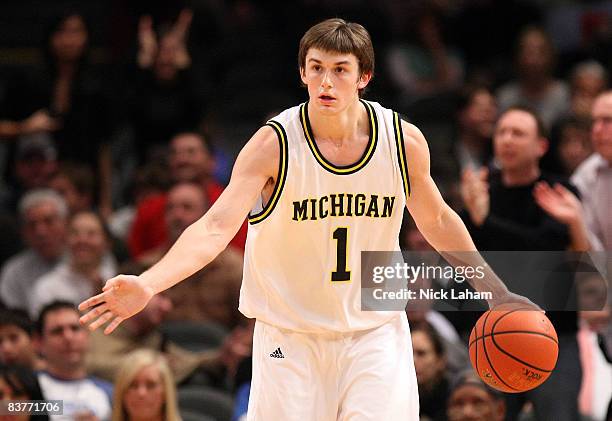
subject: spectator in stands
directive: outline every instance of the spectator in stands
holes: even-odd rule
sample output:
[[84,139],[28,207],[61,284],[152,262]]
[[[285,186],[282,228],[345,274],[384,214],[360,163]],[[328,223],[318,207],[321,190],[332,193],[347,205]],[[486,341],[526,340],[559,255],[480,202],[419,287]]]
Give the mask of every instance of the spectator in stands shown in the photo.
[[492,162],[492,137],[497,115],[497,104],[492,92],[485,85],[472,85],[464,88],[457,94],[456,133],[453,141],[444,143],[444,151],[434,152],[435,145],[431,145],[432,153],[437,157],[432,163],[432,172],[442,184],[446,193],[458,191],[458,181],[462,172],[468,168],[477,169],[490,166]]
[[442,340],[432,327],[426,323],[412,325],[411,330],[411,334],[416,374],[419,393],[419,406],[421,419],[425,419],[433,421],[445,421],[445,409],[441,402],[446,402],[449,396],[449,383],[446,377],[446,362],[445,351]]
[[585,212],[586,224],[599,242],[598,249],[612,250],[612,219],[610,215],[610,203],[612,203],[612,91],[608,90],[598,96],[593,105],[592,112],[592,118],[591,139],[595,153],[579,166],[571,179],[580,191]]
[[233,329],[225,339],[222,345],[220,355],[221,360],[226,370],[227,375],[231,378],[234,377],[238,368],[240,363],[246,358],[252,356],[254,327],[255,323],[254,319],[248,319],[245,323]]
[[478,168],[489,165],[492,157],[492,139],[497,113],[497,106],[495,98],[490,90],[484,86],[466,87],[460,95],[458,107],[458,131],[454,147],[460,169],[459,174],[468,168]]
[[8,187],[7,193],[3,203],[4,208],[11,212],[16,210],[18,203],[24,194],[31,190],[49,187],[48,186],[52,174],[56,171],[57,165],[57,151],[53,144],[51,139],[45,134],[33,134],[18,138],[15,154],[13,173],[14,173],[14,178]]
[[541,28],[532,26],[525,29],[519,37],[515,60],[516,64],[517,79],[501,87],[497,94],[499,105],[502,111],[516,105],[527,106],[536,110],[541,117],[545,127],[549,130],[554,122],[568,111],[570,100],[569,88],[563,81],[554,79],[555,53],[552,42],[547,33]]
[[127,320],[111,335],[105,335],[99,331],[94,331],[92,335],[92,346],[87,357],[87,366],[91,372],[105,379],[112,380],[118,373],[122,357],[130,352],[143,348],[162,353],[167,359],[177,383],[185,381],[201,367],[206,369],[218,366],[218,351],[214,350],[196,353],[184,349],[163,337],[158,329],[172,307],[172,302],[163,295],[156,295],[140,313]]
[[150,197],[161,195],[168,189],[170,182],[168,172],[164,163],[150,163],[137,169],[126,192],[127,204],[116,210],[108,222],[110,230],[115,238],[123,242],[127,242],[128,235],[136,215],[136,209],[143,202]]
[[[44,400],[40,385],[34,372],[29,368],[21,366],[4,366],[0,365],[0,401],[19,401]],[[50,417],[46,414],[36,415],[22,414],[24,415],[5,415],[0,418],[4,420],[27,421],[48,421]]]
[[101,290],[104,281],[116,275],[118,271],[113,256],[108,254],[110,245],[109,236],[101,219],[98,215],[92,212],[87,211],[74,214],[69,222],[67,238],[68,252],[66,259],[50,272],[41,277],[31,291],[28,310],[32,317],[37,317],[40,310],[44,305],[55,300],[63,300],[77,304],[87,297]]
[[552,185],[562,184],[575,191],[564,179],[541,172],[538,163],[546,151],[548,143],[544,126],[538,116],[528,108],[513,107],[503,113],[498,120],[494,135],[494,149],[495,157],[501,167],[500,172],[493,172],[490,178],[486,168],[475,172],[469,169],[464,172],[462,183],[462,195],[466,211],[464,215],[469,228],[476,243],[481,250],[562,250],[568,247],[570,239],[568,228],[560,222],[551,217],[535,203],[532,191],[538,182],[543,182]]
[[453,382],[446,410],[449,421],[503,421],[505,416],[505,406],[503,398],[500,393],[484,384],[471,369],[459,375]]
[[151,162],[159,159],[165,155],[166,141],[178,132],[188,130],[197,130],[203,116],[203,98],[199,95],[192,71],[192,60],[186,43],[192,19],[192,10],[184,9],[173,24],[161,25],[156,35],[151,16],[141,16],[138,27],[138,41],[139,45],[135,65],[128,71],[127,102],[127,112],[134,129],[134,140],[140,163]]
[[441,14],[432,7],[428,6],[419,11],[417,17],[410,17],[413,25],[404,25],[403,29],[407,27],[414,31],[412,38],[402,42],[391,44],[386,58],[390,79],[396,90],[401,102],[405,105],[407,100],[413,101],[420,98],[430,97],[457,89],[463,80],[464,74],[464,66],[459,54],[450,47],[444,37],[442,19]]
[[580,315],[578,338],[583,375],[581,388],[579,396],[579,406],[581,415],[591,417],[596,420],[604,420],[609,402],[612,397],[612,354],[606,343],[604,335],[612,320],[610,304],[607,299],[607,279],[591,269],[591,272],[582,272],[577,285],[579,303]]
[[56,130],[60,127],[59,122],[54,118],[50,116],[48,110],[42,109],[32,113],[31,115],[19,121],[8,120],[4,119],[0,120],[0,138],[14,138],[20,136],[38,133],[50,132]]
[[[168,297],[173,301],[173,309],[167,317],[171,320],[212,321],[220,324],[229,329],[234,328],[243,318],[238,311],[238,299],[242,276],[243,259],[241,254],[230,247],[225,250],[211,262],[211,265],[191,276],[184,286],[178,285],[167,293]],[[166,225],[169,236],[168,241],[161,246],[143,255],[138,261],[147,267],[157,262],[176,240],[185,229],[203,215],[209,207],[201,187],[194,183],[186,183],[182,182],[174,185],[168,192],[165,216]]]
[[79,324],[79,311],[69,302],[56,301],[49,304],[42,309],[37,326],[37,346],[47,365],[46,370],[39,373],[38,377],[45,399],[52,400],[63,400],[63,416],[100,421],[109,420],[111,413],[112,385],[88,374],[85,363],[85,357],[89,347],[89,335],[87,330]]
[[[503,113],[498,120],[494,135],[494,154],[502,170],[489,176],[485,170],[478,173],[467,170],[462,181],[462,194],[466,210],[462,215],[479,250],[552,251],[573,248],[580,250],[589,249],[589,242],[579,210],[579,203],[574,194],[577,190],[564,179],[544,173],[539,169],[539,162],[547,147],[546,131],[543,124],[536,113],[525,107],[513,107]],[[534,404],[536,412],[541,419],[576,420],[578,415],[577,399],[581,374],[576,340],[577,322],[576,312],[562,312],[548,311],[548,315],[556,329],[559,339],[559,356],[557,368],[543,385],[526,393]],[[509,254],[494,264],[490,263],[511,288],[526,288],[543,280],[527,280],[525,271],[516,271],[517,267],[525,267],[526,261],[518,262]],[[573,279],[566,279],[559,274],[555,274],[555,295],[549,289],[543,297],[533,297],[536,302],[544,300],[550,308],[558,309],[567,304],[564,297]],[[519,412],[524,394],[513,397],[508,410],[511,419]],[[534,273],[540,265],[552,263],[539,255],[534,253],[532,263],[536,266],[528,273]],[[562,260],[554,260],[554,265],[564,265]]]
[[593,151],[590,139],[590,119],[573,116],[569,116],[560,120],[553,129],[554,133],[551,137],[551,142],[549,150],[542,160],[542,168],[547,171],[556,173],[568,177],[572,175],[578,166],[590,156]]
[[246,421],[251,384],[252,374],[252,357],[249,355],[248,357],[243,359],[238,366],[236,375],[234,381],[234,388],[233,392],[234,398],[234,406],[232,416],[232,421]]
[[[407,315],[411,326],[427,325],[432,327],[442,342],[445,353],[445,363],[447,374],[451,375],[464,370],[469,364],[468,353],[458,331],[467,331],[464,336],[468,336],[471,329],[480,314],[469,314],[465,311],[458,312],[454,310],[450,313],[442,311],[436,311],[435,306],[441,303],[433,301],[427,304],[423,299],[416,303],[411,303],[407,308]],[[431,265],[439,265],[440,256],[427,241],[417,227],[413,220],[406,218],[400,232],[400,245],[402,249],[409,251],[413,256],[421,251],[418,261],[429,261]],[[432,279],[432,284],[437,288],[444,286],[439,280]]]
[[113,411],[111,421],[180,421],[174,379],[169,367],[162,355],[149,350],[138,350],[126,356],[123,360],[115,381],[115,388],[113,400]]
[[95,184],[94,175],[91,169],[86,164],[66,162],[61,164],[49,182],[49,187],[56,191],[63,197],[67,204],[71,215],[81,212],[92,210],[95,191]]
[[109,141],[112,126],[108,96],[103,85],[103,78],[99,76],[89,62],[90,31],[84,15],[77,11],[63,8],[61,14],[51,22],[46,31],[43,48],[45,61],[44,66],[29,73],[12,83],[8,94],[10,106],[18,118],[22,118],[39,109],[46,109],[59,123],[61,127],[52,134],[59,152],[58,159],[82,162],[95,169],[97,181],[100,187],[99,196],[101,209],[106,213],[110,207],[110,186],[112,171]]
[[12,308],[27,309],[33,287],[36,281],[43,275],[51,271],[60,260],[65,250],[65,238],[67,226],[68,209],[64,200],[55,192],[51,190],[35,190],[26,194],[20,202],[19,207],[19,213],[24,241],[29,246],[26,250],[8,260],[2,269],[2,273],[0,277],[0,288],[1,298],[7,306]]
[[18,310],[0,309],[0,364],[9,365],[20,365],[35,370],[41,369],[45,366],[36,353],[32,340],[34,326],[32,322],[24,311]]
[[576,64],[572,71],[570,80],[571,92],[571,105],[567,115],[557,120],[552,128],[550,149],[542,161],[542,168],[552,172],[561,173],[568,176],[572,174],[575,170],[592,152],[592,148],[590,140],[590,124],[592,107],[596,97],[604,91],[608,85],[608,75],[604,67],[596,61],[586,61]]
[[608,85],[608,73],[604,67],[599,63],[595,61],[585,61],[575,65],[570,76],[571,102],[570,113],[576,117],[585,118],[590,118],[592,108],[595,98],[604,91]]
[[[205,193],[207,202],[212,205],[224,190],[211,176],[214,164],[206,139],[198,133],[186,132],[174,136],[170,142],[169,167],[171,178],[176,182],[194,182],[200,184]],[[142,254],[166,243],[168,238],[167,226],[163,223],[167,200],[167,194],[163,193],[146,199],[139,205],[129,238],[129,249],[133,258],[138,259]],[[232,241],[231,245],[243,250],[246,237],[246,223]]]

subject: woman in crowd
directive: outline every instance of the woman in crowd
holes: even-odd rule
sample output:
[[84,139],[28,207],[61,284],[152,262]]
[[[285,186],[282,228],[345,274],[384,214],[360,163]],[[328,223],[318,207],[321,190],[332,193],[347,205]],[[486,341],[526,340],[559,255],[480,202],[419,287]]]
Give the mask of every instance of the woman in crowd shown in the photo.
[[29,121],[37,114],[38,120],[28,122],[36,127],[31,129],[45,132],[53,139],[60,161],[72,161],[85,164],[93,170],[100,189],[96,194],[100,211],[104,215],[110,206],[111,157],[109,143],[112,127],[108,72],[93,65],[90,59],[90,27],[84,15],[79,10],[64,10],[52,20],[46,29],[41,52],[45,60],[41,65],[19,75],[10,84],[7,94],[7,105],[14,111],[13,119],[22,119],[29,115]]
[[165,360],[161,355],[149,350],[138,350],[128,355],[123,363],[115,382],[112,421],[181,421],[177,405],[176,392],[171,372]]
[[[20,401],[43,400],[43,395],[36,376],[30,369],[20,366],[0,366],[0,401],[4,400],[11,401]],[[30,415],[26,414],[4,415],[0,415],[0,421],[49,421],[49,415]]]
[[445,375],[446,369],[446,358],[442,340],[429,323],[423,322],[412,327],[411,334],[413,346],[414,360],[419,393],[420,413],[421,420],[441,421],[445,419],[445,408],[441,403],[446,401],[449,395],[449,383]]

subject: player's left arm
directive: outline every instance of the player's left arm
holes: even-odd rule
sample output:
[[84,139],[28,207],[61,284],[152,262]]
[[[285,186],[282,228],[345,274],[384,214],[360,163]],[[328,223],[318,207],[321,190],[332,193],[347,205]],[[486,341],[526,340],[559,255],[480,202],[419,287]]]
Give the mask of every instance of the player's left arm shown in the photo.
[[525,298],[511,293],[504,284],[487,265],[478,252],[465,225],[456,212],[451,209],[442,197],[430,174],[430,156],[426,140],[418,128],[411,124],[402,121],[405,154],[410,186],[410,190],[406,200],[406,206],[413,218],[419,230],[428,242],[452,264],[459,264],[484,267],[486,275],[483,279],[470,279],[470,283],[477,291],[489,291],[493,293],[494,299],[488,304],[495,305],[507,302],[517,302],[534,306],[531,302]]

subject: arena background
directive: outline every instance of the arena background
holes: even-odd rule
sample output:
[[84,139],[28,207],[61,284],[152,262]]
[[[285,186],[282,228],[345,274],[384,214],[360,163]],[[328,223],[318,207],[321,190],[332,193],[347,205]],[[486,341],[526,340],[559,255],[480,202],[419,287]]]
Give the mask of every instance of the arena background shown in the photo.
[[[609,74],[612,69],[612,1],[496,0],[342,0],[256,1],[252,0],[122,1],[5,0],[0,8],[0,259],[0,304],[18,311],[1,310],[0,345],[7,326],[17,326],[31,338],[37,336],[31,324],[50,301],[83,298],[52,293],[45,285],[64,282],[53,266],[83,246],[96,264],[74,277],[94,284],[116,273],[139,273],[158,259],[185,226],[201,215],[227,184],[234,159],[249,137],[271,116],[308,98],[298,76],[297,55],[300,36],[314,23],[333,16],[363,24],[372,35],[376,56],[375,76],[364,97],[394,109],[424,132],[430,146],[433,176],[448,203],[468,222],[471,216],[461,193],[461,173],[466,162],[461,142],[472,142],[473,159],[495,170],[491,141],[495,119],[508,106],[527,103],[542,115],[551,147],[538,164],[546,174],[558,174],[565,182],[592,152],[590,108],[596,96],[609,88]],[[174,289],[158,302],[116,342],[96,334],[78,339],[84,371],[121,386],[114,376],[128,351],[147,347],[168,356],[174,378],[163,379],[178,386],[178,406],[185,419],[236,419],[244,414],[249,383],[252,324],[236,313],[246,226],[214,265],[195,275],[188,287]],[[507,399],[491,393],[484,397],[499,419],[573,420],[572,410],[587,420],[609,420],[612,388],[610,307],[596,314],[560,314],[557,327],[568,374],[548,396],[529,395]],[[424,353],[432,359],[419,361],[422,420],[463,419],[446,404],[464,369],[469,369],[465,341],[478,313],[416,313],[410,315]],[[62,195],[73,217],[60,216],[56,227],[39,228],[41,218],[18,204],[29,193],[50,188]],[[26,349],[0,352],[0,380],[15,364],[54,371],[44,349],[28,339]],[[85,29],[88,43],[67,66],[59,66],[48,44],[69,16],[82,16],[81,23],[64,34],[68,57]],[[408,251],[428,248],[407,217],[400,242]],[[523,249],[519,245],[477,236],[477,244],[490,250]],[[533,250],[564,249],[571,245],[537,234]],[[172,140],[181,132],[196,132],[205,138],[182,148]],[[102,241],[70,239],[81,229],[97,230]],[[35,256],[47,247],[49,257],[40,272],[31,270]],[[118,402],[109,401],[108,408],[88,408],[87,399],[81,405],[103,419]],[[594,239],[586,249],[609,249],[609,238]],[[196,182],[205,186],[201,193],[177,183]],[[166,398],[172,398],[174,385],[166,387]],[[556,415],[555,407],[568,414],[566,419]],[[538,89],[550,85],[550,95]]]

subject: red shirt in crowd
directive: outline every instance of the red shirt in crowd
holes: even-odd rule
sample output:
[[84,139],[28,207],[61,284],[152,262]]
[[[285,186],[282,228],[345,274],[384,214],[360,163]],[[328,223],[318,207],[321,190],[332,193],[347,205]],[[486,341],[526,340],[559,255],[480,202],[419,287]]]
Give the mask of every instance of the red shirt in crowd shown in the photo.
[[[161,193],[152,196],[144,200],[138,207],[134,222],[131,229],[128,240],[129,251],[132,258],[137,258],[145,252],[149,251],[165,244],[168,239],[168,234],[165,222],[165,212],[167,200],[167,193]],[[210,181],[205,184],[205,193],[208,200],[211,205],[216,201],[223,191],[223,187],[215,181]],[[230,243],[230,245],[243,251],[245,246],[247,228],[246,219],[240,229]]]

